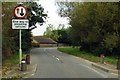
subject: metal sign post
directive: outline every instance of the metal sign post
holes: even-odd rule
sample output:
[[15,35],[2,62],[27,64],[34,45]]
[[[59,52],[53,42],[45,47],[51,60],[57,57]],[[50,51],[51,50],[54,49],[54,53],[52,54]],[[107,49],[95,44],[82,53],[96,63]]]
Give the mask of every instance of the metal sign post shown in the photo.
[[21,28],[19,31],[19,64],[21,64],[22,57],[22,53],[21,42]]
[[14,15],[15,19],[12,19],[12,29],[19,29],[19,63],[21,68],[22,54],[22,52],[21,43],[22,45],[21,40],[21,29],[28,29],[29,25],[29,20],[25,19],[25,18],[27,14],[27,8],[21,4],[20,4],[14,8]]
[[22,53],[21,40],[21,30],[24,29],[28,29],[29,24],[29,20],[25,19],[12,19],[12,29],[19,29],[19,63],[21,64],[22,57]]

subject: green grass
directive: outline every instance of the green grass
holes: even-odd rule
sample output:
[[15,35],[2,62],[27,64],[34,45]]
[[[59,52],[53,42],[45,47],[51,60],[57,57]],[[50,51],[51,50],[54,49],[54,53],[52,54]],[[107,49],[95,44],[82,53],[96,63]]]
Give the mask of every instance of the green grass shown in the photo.
[[[62,52],[63,52],[76,56],[89,60],[93,62],[97,62],[95,63],[99,62],[100,58],[99,60],[99,56],[96,56],[91,53],[86,52],[78,50],[80,49],[78,48],[66,47],[62,47],[57,49]],[[111,65],[116,65],[116,58],[112,57],[105,57],[105,59],[104,59],[106,63],[113,64]]]
[[[13,56],[9,58],[4,60],[3,64],[2,65],[2,75],[6,75],[6,72],[12,70],[12,68],[18,64],[19,64],[19,53],[15,53],[17,54],[11,55]],[[23,53],[23,57],[25,57],[25,55],[27,54]]]
[[[5,60],[4,63],[5,66],[13,66],[17,64],[19,64],[19,53],[14,54],[11,58],[10,56],[10,58]],[[22,55],[24,57],[27,55],[23,52]]]

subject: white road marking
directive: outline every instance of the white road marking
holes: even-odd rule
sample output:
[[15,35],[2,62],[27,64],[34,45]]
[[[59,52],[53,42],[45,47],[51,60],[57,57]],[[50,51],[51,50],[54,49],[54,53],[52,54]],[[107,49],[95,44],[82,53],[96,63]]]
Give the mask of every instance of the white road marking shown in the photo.
[[51,54],[48,54],[53,57],[59,61],[60,59],[57,57]]
[[106,76],[103,74],[94,69],[82,64],[80,65],[83,66],[89,69],[94,71],[95,72],[99,74],[105,78],[108,78],[108,76]]
[[36,74],[31,74],[31,76],[32,76]]
[[74,56],[72,56],[78,59],[84,60],[85,62],[90,63],[94,63],[90,61],[80,57]]
[[61,59],[57,58],[55,58],[59,61]]
[[29,77],[25,77],[23,78],[27,78]]
[[37,70],[37,64],[35,64],[36,68],[34,70],[35,74]]
[[109,74],[117,75],[118,77],[118,74],[112,73]]

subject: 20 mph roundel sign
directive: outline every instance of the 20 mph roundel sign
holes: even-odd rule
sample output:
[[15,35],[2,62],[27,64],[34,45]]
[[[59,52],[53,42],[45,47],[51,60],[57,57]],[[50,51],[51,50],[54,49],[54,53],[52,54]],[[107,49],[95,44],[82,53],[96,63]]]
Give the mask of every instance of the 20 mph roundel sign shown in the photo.
[[14,15],[16,18],[20,18],[21,19],[26,17],[27,13],[27,8],[26,7],[22,5],[19,5],[15,7],[14,10]]

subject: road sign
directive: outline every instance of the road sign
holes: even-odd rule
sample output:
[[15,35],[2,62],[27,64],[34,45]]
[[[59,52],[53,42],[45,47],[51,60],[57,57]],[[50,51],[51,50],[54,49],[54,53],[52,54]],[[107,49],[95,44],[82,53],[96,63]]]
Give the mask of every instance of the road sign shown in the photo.
[[22,19],[20,18],[25,18],[27,14],[27,8],[26,7],[22,5],[19,5],[15,7],[14,10],[14,16],[17,18]]
[[29,27],[29,20],[27,19],[12,19],[12,29],[28,29]]
[[27,8],[26,7],[22,5],[22,3],[19,4],[19,5],[14,8],[14,17],[17,19],[12,19],[12,29],[19,29],[19,63],[21,68],[22,53],[21,40],[22,40],[21,37],[21,29],[29,29],[29,20],[27,19],[23,19],[26,17],[27,13]]

